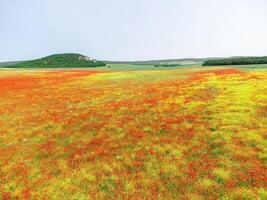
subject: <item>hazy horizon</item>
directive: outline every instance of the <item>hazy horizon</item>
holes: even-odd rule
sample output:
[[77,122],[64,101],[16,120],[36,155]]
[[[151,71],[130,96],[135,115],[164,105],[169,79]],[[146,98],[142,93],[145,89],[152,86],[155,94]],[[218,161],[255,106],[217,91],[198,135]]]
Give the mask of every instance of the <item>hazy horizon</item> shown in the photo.
[[191,58],[239,56],[260,56],[267,55],[267,26],[267,0],[239,0],[233,1],[205,0],[201,1],[193,0],[138,0],[134,1],[126,0],[107,1],[101,0],[78,0],[74,1],[66,0],[27,1],[19,0],[10,1],[6,0],[0,0],[0,23],[2,31],[0,33],[0,62],[34,59],[56,53],[74,52],[83,54],[101,60],[123,61]]

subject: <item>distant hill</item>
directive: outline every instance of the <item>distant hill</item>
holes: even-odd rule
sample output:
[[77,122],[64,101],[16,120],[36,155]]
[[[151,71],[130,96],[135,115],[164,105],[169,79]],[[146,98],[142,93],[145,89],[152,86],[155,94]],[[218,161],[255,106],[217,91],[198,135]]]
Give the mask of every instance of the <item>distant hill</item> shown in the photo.
[[207,60],[201,65],[206,66],[212,66],[229,65],[245,65],[262,64],[267,64],[267,56],[263,57],[234,57],[222,59],[217,59]]
[[12,61],[10,62],[2,62],[0,63],[0,67],[4,67],[14,65],[19,63],[23,61]]
[[136,61],[109,61],[105,60],[101,61],[95,60],[88,57],[80,54],[70,53],[66,53],[64,54],[56,54],[45,57],[40,59],[25,61],[18,61],[6,62],[0,63],[0,67],[9,68],[59,68],[92,67],[105,66],[106,64],[131,65],[143,65],[166,66],[172,66],[201,65],[206,66],[229,65],[237,65],[260,64],[267,64],[267,57],[255,57],[239,56],[223,58],[223,57],[198,58],[193,58],[171,59],[154,60]]
[[158,65],[171,64],[186,65],[199,64],[201,65],[204,61],[212,59],[219,59],[217,58],[184,58],[180,59],[169,59],[155,60],[137,61],[102,61],[108,64],[125,64],[142,65]]
[[4,67],[9,68],[62,68],[83,67],[96,67],[103,66],[107,65],[104,62],[95,60],[88,57],[80,54],[70,53],[66,53],[64,54],[56,54],[52,55],[42,58],[39,59],[26,61],[14,63],[9,65],[5,65]]

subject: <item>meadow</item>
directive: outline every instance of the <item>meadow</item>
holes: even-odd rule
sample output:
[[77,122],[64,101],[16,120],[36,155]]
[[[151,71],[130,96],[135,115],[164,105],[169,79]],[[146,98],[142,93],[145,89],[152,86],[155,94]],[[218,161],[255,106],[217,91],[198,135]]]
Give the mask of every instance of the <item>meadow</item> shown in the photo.
[[0,69],[0,200],[18,199],[134,199],[267,199],[267,69],[248,68],[248,69],[213,67],[185,67],[169,69],[123,70],[112,66],[111,69],[105,68],[85,70],[76,69],[60,70],[16,70]]

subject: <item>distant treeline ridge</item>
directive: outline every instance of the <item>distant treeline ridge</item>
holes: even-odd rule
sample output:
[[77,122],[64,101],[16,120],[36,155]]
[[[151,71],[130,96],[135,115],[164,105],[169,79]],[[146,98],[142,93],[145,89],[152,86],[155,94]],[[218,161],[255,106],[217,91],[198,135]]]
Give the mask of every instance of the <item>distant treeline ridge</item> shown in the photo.
[[267,64],[267,56],[263,56],[265,57],[246,57],[232,58],[220,59],[214,60],[210,60],[204,61],[202,65],[205,66],[211,66],[228,65],[243,65],[260,64]]

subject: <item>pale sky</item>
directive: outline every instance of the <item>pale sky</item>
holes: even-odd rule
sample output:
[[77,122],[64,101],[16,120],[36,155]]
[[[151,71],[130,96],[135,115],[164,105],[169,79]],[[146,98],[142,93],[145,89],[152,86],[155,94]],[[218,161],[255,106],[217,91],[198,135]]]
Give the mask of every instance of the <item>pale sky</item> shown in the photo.
[[231,56],[252,55],[267,55],[267,0],[0,0],[0,61],[23,60],[37,58],[56,53],[71,52],[80,53],[97,59],[120,60],[138,60],[193,57]]

